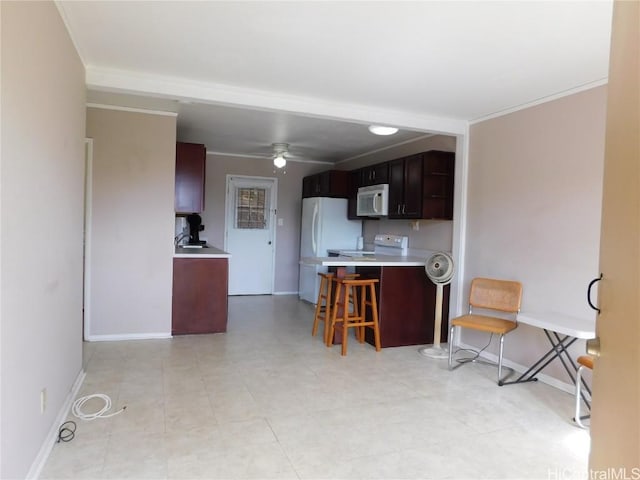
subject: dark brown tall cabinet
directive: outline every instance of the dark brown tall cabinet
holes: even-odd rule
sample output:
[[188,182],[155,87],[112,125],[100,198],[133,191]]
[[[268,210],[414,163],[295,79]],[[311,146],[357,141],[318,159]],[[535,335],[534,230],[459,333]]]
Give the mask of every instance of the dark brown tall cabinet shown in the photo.
[[423,166],[422,163],[423,156],[421,153],[389,162],[389,208],[388,217],[391,219],[405,218],[410,219],[418,219],[422,218],[422,196],[423,192],[422,177]]
[[204,209],[205,182],[206,164],[206,145],[190,143],[178,142],[176,146],[175,192],[175,213],[201,213]]

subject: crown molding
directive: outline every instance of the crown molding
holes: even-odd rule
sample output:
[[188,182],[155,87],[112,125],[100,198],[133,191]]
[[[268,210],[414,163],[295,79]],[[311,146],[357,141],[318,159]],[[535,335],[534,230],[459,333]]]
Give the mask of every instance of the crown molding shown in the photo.
[[608,78],[604,78],[599,80],[587,83],[583,85],[537,99],[533,101],[518,105],[483,116],[469,121],[469,125],[471,125],[502,116],[549,102],[568,96],[572,95],[604,85],[608,84]]
[[436,136],[436,134],[429,133],[418,137],[413,139],[406,140],[395,144],[376,149],[342,160],[335,162],[336,165],[348,162],[377,153],[396,148],[405,145],[417,142],[431,137]]
[[113,105],[94,103],[86,103],[86,108],[94,108],[112,110],[122,111],[147,114],[164,116],[177,117],[178,114],[174,112],[163,111],[157,110],[152,110],[140,108],[129,107]]

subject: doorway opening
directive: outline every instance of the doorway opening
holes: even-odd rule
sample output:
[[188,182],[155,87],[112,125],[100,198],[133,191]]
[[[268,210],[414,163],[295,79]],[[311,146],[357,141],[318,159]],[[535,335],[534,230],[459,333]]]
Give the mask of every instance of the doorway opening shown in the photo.
[[84,187],[84,212],[83,235],[83,274],[82,319],[82,339],[86,340],[90,330],[90,320],[91,312],[90,308],[91,292],[91,276],[90,272],[91,262],[91,228],[92,196],[92,171],[93,149],[93,139],[85,138],[85,164]]

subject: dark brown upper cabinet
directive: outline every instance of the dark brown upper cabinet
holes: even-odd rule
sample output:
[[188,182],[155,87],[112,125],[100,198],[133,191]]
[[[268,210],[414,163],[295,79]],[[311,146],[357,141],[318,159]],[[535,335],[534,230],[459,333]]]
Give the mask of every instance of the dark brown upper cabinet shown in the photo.
[[393,219],[453,219],[453,191],[455,154],[450,152],[434,151],[429,151],[389,162],[389,211],[388,218]]
[[357,217],[357,196],[358,188],[368,186],[388,183],[389,179],[389,166],[388,162],[385,162],[377,164],[363,167],[349,172],[348,189],[348,219],[360,220],[364,217]]
[[349,172],[348,183],[348,219],[355,220],[361,220],[362,218],[357,216],[357,197],[358,189],[361,185],[361,174],[360,170],[354,170]]
[[303,179],[302,198],[314,197],[323,197],[348,198],[348,193],[349,172],[340,170],[331,170],[304,177]]
[[428,219],[442,219],[451,220],[453,216],[454,183],[455,163],[455,154],[450,152],[436,151],[429,151],[424,154],[423,163],[423,197],[422,202],[423,218]]
[[389,169],[388,162],[385,162],[360,168],[359,170],[360,174],[360,182],[359,186],[368,186],[388,183],[389,179]]
[[200,213],[204,210],[205,192],[206,154],[206,145],[200,144],[177,142],[176,147],[175,193],[175,213]]
[[399,218],[420,219],[422,212],[422,154],[417,154],[389,162],[389,211],[388,216],[390,219]]

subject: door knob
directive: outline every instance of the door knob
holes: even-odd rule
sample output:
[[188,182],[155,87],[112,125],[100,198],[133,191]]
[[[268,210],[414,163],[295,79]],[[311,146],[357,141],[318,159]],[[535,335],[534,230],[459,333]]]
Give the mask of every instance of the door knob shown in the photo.
[[586,342],[586,353],[593,356],[598,357],[600,356],[600,337],[596,337],[592,339],[588,339]]

